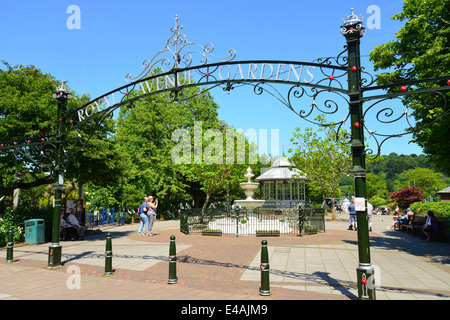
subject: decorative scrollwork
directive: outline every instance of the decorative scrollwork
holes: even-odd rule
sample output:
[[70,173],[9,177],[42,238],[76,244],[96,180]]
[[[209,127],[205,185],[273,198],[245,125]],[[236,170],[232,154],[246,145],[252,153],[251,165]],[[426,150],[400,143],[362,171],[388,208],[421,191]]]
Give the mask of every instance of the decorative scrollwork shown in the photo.
[[[253,86],[253,92],[257,95],[268,94],[283,104],[298,116],[308,122],[319,126],[332,128],[336,134],[336,138],[338,142],[342,142],[339,137],[341,137],[340,132],[349,117],[349,110],[346,108],[340,110],[340,106],[344,107],[348,106],[349,101],[345,94],[327,89],[320,89],[316,87],[306,87],[301,84],[290,86],[286,92],[277,87],[276,84],[268,83],[263,81],[255,83],[251,82],[235,82],[229,81],[223,90],[229,91],[241,86]],[[341,114],[344,113],[343,120],[326,123],[318,122],[314,119],[321,114]],[[341,101],[332,100],[332,95],[336,95]],[[350,140],[349,134],[343,136],[345,140]]]
[[[381,155],[381,148],[384,143],[390,139],[404,136],[425,129],[443,117],[448,115],[450,111],[447,106],[447,100],[444,94],[439,91],[433,91],[425,93],[420,97],[420,101],[422,108],[431,110],[437,107],[447,111],[441,114],[441,116],[426,123],[412,124],[414,120],[414,116],[405,105],[410,106],[409,100],[413,97],[417,98],[417,94],[413,91],[401,97],[388,97],[379,99],[368,106],[365,110],[363,115],[364,119],[370,118],[383,125],[387,125],[385,130],[390,130],[401,127],[404,130],[389,134],[380,132],[382,128],[374,123],[370,124],[375,127],[369,128],[364,121],[364,128],[369,134],[369,139],[373,139],[376,143],[377,155]],[[404,125],[399,125],[400,121],[404,121]],[[385,104],[389,101],[389,105]],[[374,154],[373,150],[369,150],[373,152],[370,152]]]
[[348,57],[343,54],[348,51],[348,47],[346,44],[343,51],[339,53],[336,57],[325,57],[327,58],[322,57],[315,60],[313,62],[319,63],[324,65],[325,66],[329,66],[333,65],[333,61],[336,65],[343,67],[347,67],[347,65]]
[[[160,68],[163,72],[182,67],[187,68],[193,63],[193,55],[200,55],[200,65],[204,65],[211,61],[216,62],[220,61],[225,62],[232,61],[236,55],[235,49],[229,49],[227,57],[218,57],[213,54],[214,46],[211,42],[203,46],[195,42],[188,41],[186,35],[178,32],[183,29],[182,25],[178,24],[178,17],[176,14],[175,22],[175,26],[170,29],[172,36],[167,41],[165,47],[161,50],[151,59],[144,60],[143,65],[144,70],[136,77],[133,78],[131,74],[126,74],[126,81],[135,81],[150,76],[155,68]],[[163,57],[165,53],[169,53],[169,57]],[[191,48],[196,48],[192,50]]]

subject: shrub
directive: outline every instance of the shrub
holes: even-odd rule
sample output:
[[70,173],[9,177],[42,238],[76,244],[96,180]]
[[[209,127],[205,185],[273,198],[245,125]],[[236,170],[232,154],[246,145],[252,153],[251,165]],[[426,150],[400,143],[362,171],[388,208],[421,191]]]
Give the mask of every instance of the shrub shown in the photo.
[[410,205],[411,210],[415,213],[421,215],[426,215],[427,211],[430,210],[434,212],[436,216],[449,217],[450,217],[450,202],[426,202],[428,203],[415,202]]
[[374,196],[369,200],[369,204],[370,202],[374,208],[387,204],[387,201],[384,199],[378,196]]
[[23,207],[19,207],[14,209],[9,208],[1,215],[0,220],[0,248],[6,245],[8,233],[9,229],[12,228],[14,236],[13,239],[15,243],[19,243],[25,241],[24,225],[26,220],[33,219],[45,219],[45,229],[46,241],[50,241],[51,237],[52,223],[52,217],[53,207],[47,207],[41,208],[35,207],[27,208]]
[[256,232],[255,230],[256,234],[278,234],[281,232],[278,230],[256,230]]
[[404,209],[410,206],[412,203],[422,201],[423,197],[423,195],[425,191],[418,188],[412,187],[407,187],[397,191],[389,193],[388,196],[396,201],[400,207]]
[[313,225],[305,225],[305,232],[317,232],[317,227]]

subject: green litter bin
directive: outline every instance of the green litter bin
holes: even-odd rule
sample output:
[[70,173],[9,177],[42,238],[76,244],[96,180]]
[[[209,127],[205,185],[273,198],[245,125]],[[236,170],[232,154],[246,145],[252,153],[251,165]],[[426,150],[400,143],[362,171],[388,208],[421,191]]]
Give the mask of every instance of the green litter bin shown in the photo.
[[37,244],[44,243],[45,241],[45,223],[44,219],[31,219],[33,220],[29,220],[25,221],[25,243],[28,244]]

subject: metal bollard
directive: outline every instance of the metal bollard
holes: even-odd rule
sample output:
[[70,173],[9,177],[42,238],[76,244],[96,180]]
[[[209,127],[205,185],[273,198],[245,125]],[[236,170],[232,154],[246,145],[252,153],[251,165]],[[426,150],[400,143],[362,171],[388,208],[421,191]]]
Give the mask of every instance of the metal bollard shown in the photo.
[[170,238],[169,259],[169,275],[168,284],[174,284],[178,283],[178,279],[176,273],[176,250],[175,237],[173,234]]
[[13,249],[14,245],[13,236],[13,230],[11,227],[8,232],[7,250],[6,261],[8,263],[13,263]]
[[109,232],[107,235],[106,243],[106,247],[105,256],[106,254],[105,261],[105,273],[102,275],[106,276],[110,276],[113,275],[112,268],[112,246],[111,235]]
[[271,295],[270,289],[269,278],[269,262],[267,244],[267,242],[268,241],[264,240],[260,243],[262,244],[261,257],[261,263],[260,267],[261,271],[261,287],[259,288],[259,292],[261,296],[267,296]]

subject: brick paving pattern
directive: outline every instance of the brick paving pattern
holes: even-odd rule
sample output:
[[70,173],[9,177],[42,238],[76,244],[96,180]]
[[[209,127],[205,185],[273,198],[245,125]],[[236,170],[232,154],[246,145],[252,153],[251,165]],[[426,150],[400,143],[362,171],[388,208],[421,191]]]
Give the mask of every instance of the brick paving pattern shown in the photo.
[[[299,237],[281,237],[267,238],[269,251],[271,296],[264,297],[259,295],[260,278],[259,263],[262,238],[250,237],[185,235],[179,232],[179,221],[156,221],[154,229],[155,235],[150,237],[137,235],[138,224],[103,229],[103,234],[89,236],[85,241],[63,242],[63,266],[52,270],[46,269],[48,244],[15,246],[14,251],[15,263],[9,264],[5,262],[6,250],[0,250],[0,299],[96,299],[203,300],[357,300],[356,282],[356,270],[358,259],[356,232],[347,230],[346,214],[341,214],[336,222],[327,221],[326,233]],[[371,234],[371,250],[372,262],[379,274],[377,296],[378,300],[399,300],[450,299],[450,264],[448,243],[428,243],[410,235],[385,228],[392,223],[392,216],[374,216],[374,230]],[[171,235],[176,235],[178,284],[167,285],[169,241]],[[106,232],[111,232],[112,236],[114,276],[103,277]],[[74,265],[80,272],[80,289],[69,289],[73,276]]]

